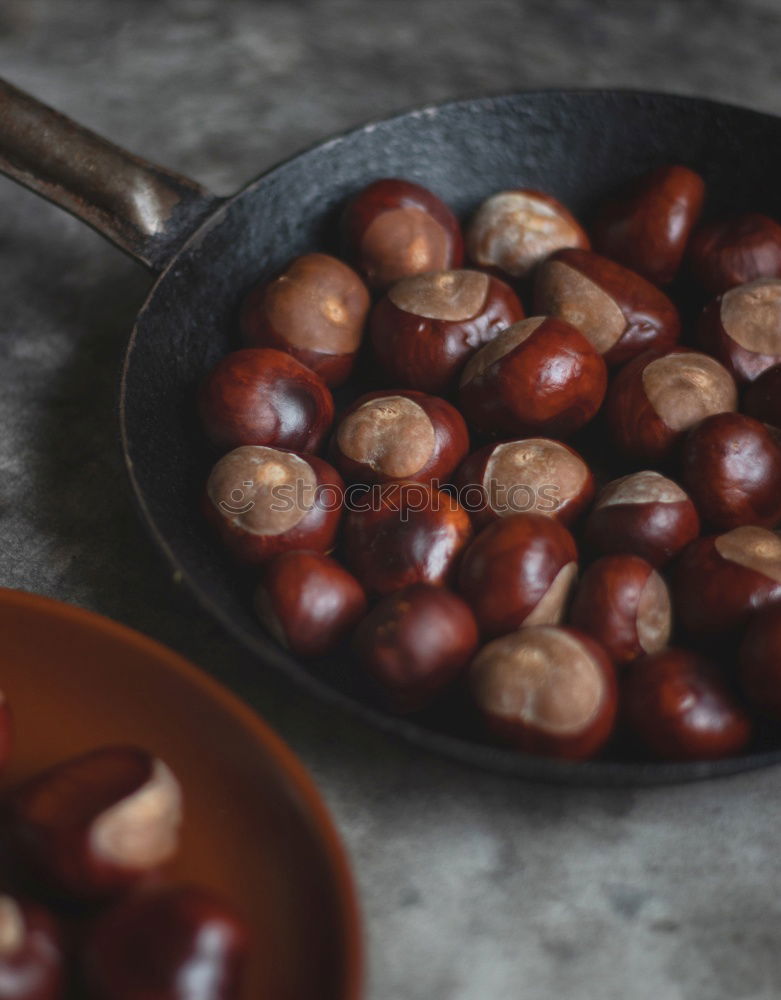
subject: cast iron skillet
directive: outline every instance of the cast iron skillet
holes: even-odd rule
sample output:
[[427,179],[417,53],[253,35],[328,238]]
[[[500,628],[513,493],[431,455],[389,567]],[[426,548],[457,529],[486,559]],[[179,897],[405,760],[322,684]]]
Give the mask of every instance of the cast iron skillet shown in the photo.
[[235,309],[242,292],[258,277],[281,267],[291,256],[313,249],[333,250],[333,219],[345,198],[378,176],[408,177],[431,188],[464,216],[486,195],[503,188],[522,185],[548,190],[580,214],[622,180],[665,162],[683,162],[705,174],[711,206],[759,210],[781,217],[781,190],[770,164],[781,162],[781,119],[704,100],[649,93],[605,91],[544,91],[464,101],[420,109],[357,129],[311,149],[266,173],[232,198],[220,200],[192,182],[122,151],[12,87],[0,81],[0,169],[84,220],[160,276],[138,318],[127,349],[120,393],[121,433],[129,474],[143,516],[175,575],[234,638],[320,699],[339,705],[364,721],[428,749],[507,775],[574,784],[649,784],[695,780],[734,773],[781,761],[778,744],[762,744],[751,754],[714,763],[660,764],[609,761],[569,764],[530,757],[485,745],[477,732],[464,737],[448,713],[419,721],[401,720],[383,713],[361,697],[340,660],[315,674],[268,640],[253,618],[247,581],[228,565],[199,518],[196,500],[209,466],[193,413],[193,388],[210,366],[234,345]]

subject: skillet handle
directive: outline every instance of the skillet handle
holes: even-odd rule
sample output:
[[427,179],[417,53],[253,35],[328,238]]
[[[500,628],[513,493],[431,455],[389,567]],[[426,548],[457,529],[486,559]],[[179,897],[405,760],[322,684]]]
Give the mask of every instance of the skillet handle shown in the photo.
[[75,215],[153,271],[161,271],[198,222],[215,209],[221,200],[189,179],[152,164],[115,146],[0,78],[0,171]]

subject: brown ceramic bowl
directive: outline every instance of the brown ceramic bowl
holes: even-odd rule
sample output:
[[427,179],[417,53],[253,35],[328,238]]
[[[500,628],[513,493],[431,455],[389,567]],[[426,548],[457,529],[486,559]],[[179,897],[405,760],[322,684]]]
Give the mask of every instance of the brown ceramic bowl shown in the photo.
[[61,759],[104,744],[128,742],[144,746],[168,762],[183,783],[186,809],[182,852],[171,873],[172,879],[194,881],[224,892],[246,914],[256,935],[243,998],[273,997],[288,1000],[359,1000],[361,994],[362,944],[355,893],[345,854],[328,814],[310,778],[291,751],[250,709],[175,653],[140,634],[95,614],[32,594],[0,588],[0,686],[7,695],[16,719],[16,749],[0,788],[6,788]]

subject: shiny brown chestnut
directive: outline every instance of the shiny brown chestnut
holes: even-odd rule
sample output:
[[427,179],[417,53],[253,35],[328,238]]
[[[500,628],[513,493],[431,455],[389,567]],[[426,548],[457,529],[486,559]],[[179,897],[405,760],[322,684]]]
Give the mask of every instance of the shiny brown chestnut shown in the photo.
[[541,261],[560,248],[575,247],[588,249],[590,245],[587,234],[566,207],[552,196],[532,189],[514,189],[496,193],[482,203],[471,220],[466,233],[466,245],[469,258],[480,267],[491,268],[514,278],[524,278]]
[[672,626],[671,600],[666,583],[650,564],[638,556],[625,554],[603,557],[592,564],[584,573],[576,589],[569,618],[570,623],[599,642],[616,664],[626,664],[644,654],[656,653],[667,646]]
[[687,251],[691,273],[707,293],[717,296],[733,287],[747,283],[759,278],[781,278],[781,226],[769,217],[758,213],[743,213],[726,218],[721,218],[702,225],[691,237]]
[[781,429],[781,364],[766,369],[748,388],[743,399],[743,408],[746,413],[756,419],[777,429]]
[[319,552],[295,550],[280,554],[268,563],[255,593],[254,603],[259,618],[269,632],[285,647],[301,658],[321,657],[333,651],[366,613],[367,604],[364,592],[357,580],[335,560]]
[[672,281],[679,269],[690,234],[701,213],[706,188],[701,176],[683,165],[661,166],[634,180],[602,208],[592,230],[594,249],[658,285],[665,285]]
[[530,511],[546,514],[568,525],[574,521],[590,502],[594,494],[594,477],[587,464],[577,452],[564,443],[546,438],[529,438],[485,446],[469,456],[460,464],[454,478],[462,505],[469,511],[476,525],[482,526],[498,518]]
[[7,699],[2,691],[0,691],[0,771],[2,771],[8,763],[12,755],[14,743],[14,731],[13,714]]
[[757,714],[777,722],[781,722],[781,605],[771,605],[754,616],[751,620],[740,648],[739,661],[739,678],[742,690],[750,706]]
[[342,261],[323,253],[309,253],[294,259],[279,276],[270,282],[260,282],[247,293],[240,310],[239,323],[244,343],[251,347],[276,349],[287,352],[316,373],[330,386],[341,385],[352,371],[361,342],[370,304],[368,290],[358,275]]
[[605,410],[612,439],[616,448],[628,459],[640,462],[654,462],[666,459],[687,430],[712,414],[735,410],[737,406],[737,390],[732,376],[719,362],[704,354],[677,348],[664,354],[649,351],[630,362],[618,372],[607,394]]
[[374,487],[361,495],[353,495],[344,526],[344,557],[348,566],[371,596],[382,596],[417,582],[441,585],[451,580],[463,550],[471,539],[472,529],[468,514],[451,495],[426,484],[405,482]]
[[751,722],[726,685],[718,669],[710,662],[694,652],[676,648],[670,648],[636,661],[627,668],[621,679],[620,696],[621,716],[628,733],[653,757],[665,760],[696,760],[717,759],[737,754],[746,747],[751,735]]
[[391,392],[377,391],[362,396],[345,411],[338,423],[331,443],[330,458],[346,480],[365,484],[408,481],[425,482],[447,478],[468,451],[469,435],[464,419],[454,407],[443,399],[412,390],[399,390]]
[[340,476],[330,465],[311,455],[303,456],[284,450],[259,446],[244,446],[227,453],[213,468],[208,480],[202,504],[204,515],[214,526],[227,549],[238,562],[247,565],[259,565],[281,552],[302,548],[328,552],[333,547],[340,519],[344,496],[344,484]]
[[87,937],[84,962],[87,984],[97,1000],[239,1000],[244,969],[250,946],[250,931],[244,919],[229,902],[213,890],[188,885],[147,890],[125,899],[100,916]]
[[672,588],[674,612],[678,621],[688,633],[697,636],[715,636],[731,633],[746,622],[752,613],[771,604],[781,602],[781,538],[774,532],[758,526],[740,526],[720,535],[704,537],[693,542],[684,550],[676,564]]
[[5,1000],[60,1000],[64,995],[64,961],[62,935],[56,919],[43,907],[3,893],[0,897],[0,996]]
[[684,441],[681,454],[682,481],[704,522],[713,530],[722,531],[749,524],[771,527],[781,521],[781,445],[775,435],[762,423],[744,414],[734,413],[720,413],[707,418],[690,431]]
[[469,423],[484,432],[507,435],[525,434],[567,435],[584,426],[598,412],[606,392],[607,372],[604,360],[579,330],[560,319],[536,316],[514,324],[475,354],[467,363],[462,373],[459,392],[459,404]]
[[320,377],[293,357],[278,350],[248,348],[230,353],[220,360],[205,379],[199,394],[199,409],[203,427],[209,440],[223,451],[246,445],[265,445],[309,453],[318,450],[333,421],[334,405],[330,391]]
[[385,383],[441,395],[455,387],[460,372],[468,358],[500,332],[524,317],[524,310],[515,292],[502,281],[483,272],[458,270],[433,272],[404,279],[392,286],[371,312],[369,329],[373,350]]
[[571,628],[535,626],[494,639],[478,653],[469,670],[472,692],[477,706],[490,730],[497,738],[525,752],[567,759],[584,759],[594,756],[606,743],[613,729],[617,704],[614,668],[606,652],[590,636]]
[[359,666],[378,686],[393,709],[398,712],[413,712],[424,708],[466,668],[478,646],[478,630],[474,615],[462,599],[447,589],[429,584],[417,583],[391,594],[380,601],[358,627],[353,640],[353,649]]
[[781,362],[781,280],[773,278],[761,278],[750,283],[732,288],[709,303],[701,315],[698,326],[698,335],[700,346],[719,360],[733,375],[738,382],[751,382],[765,371]]
[[403,179],[384,178],[373,182],[356,195],[347,205],[342,216],[342,234],[347,257],[364,276],[372,288],[383,289],[406,277],[431,271],[457,268],[463,263],[463,239],[458,221],[446,204],[425,187]]
[[464,554],[459,573],[458,590],[473,610],[482,634],[491,638],[525,626],[558,624],[563,620],[568,599],[577,574],[577,550],[572,534],[557,521],[544,515],[530,512],[512,515],[494,522],[480,532]]
[[96,897],[122,890],[160,869],[177,853],[182,815],[182,792],[178,781],[166,764],[143,750],[123,745],[96,749],[56,765],[28,781],[13,792],[8,803],[12,837],[36,872],[57,890],[79,897]]
[[658,288],[641,276],[607,258],[587,250],[565,249],[557,252],[540,265],[535,275],[534,300],[536,312],[562,319],[578,328],[610,366],[622,364],[649,349],[665,351],[676,345],[680,332],[680,317],[672,301]]
[[653,470],[643,470],[608,483],[600,492],[586,520],[584,530],[584,543],[589,552],[596,555],[631,553],[639,556],[655,567],[661,567],[698,536],[700,531],[699,515],[692,501],[680,486],[672,480]]

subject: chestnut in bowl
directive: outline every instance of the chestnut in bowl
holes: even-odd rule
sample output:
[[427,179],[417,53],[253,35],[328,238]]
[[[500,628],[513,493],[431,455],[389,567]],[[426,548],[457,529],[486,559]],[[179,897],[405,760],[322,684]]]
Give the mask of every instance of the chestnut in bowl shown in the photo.
[[602,207],[592,230],[594,249],[658,285],[669,284],[679,270],[690,234],[701,213],[705,192],[705,185],[700,175],[684,166],[671,165],[660,167],[634,180]]
[[608,391],[605,410],[611,437],[616,448],[624,457],[637,462],[661,462],[669,456],[686,431],[711,414],[735,410],[737,406],[737,391],[732,375],[711,356],[679,348],[666,353],[647,352],[630,362],[618,372]]
[[249,347],[272,348],[286,352],[317,373],[329,387],[342,384],[352,371],[361,342],[370,304],[369,292],[360,278],[348,265],[334,257],[320,253],[310,253],[296,258],[273,281],[257,283],[247,294],[240,309],[239,324],[243,340]]
[[87,984],[96,1000],[239,1000],[245,963],[250,945],[250,931],[244,919],[230,903],[212,890],[190,885],[160,887],[125,898],[98,918],[87,937],[84,962]]
[[584,542],[589,552],[598,555],[631,553],[639,556],[655,567],[661,567],[698,536],[700,531],[699,515],[692,501],[680,486],[672,480],[653,470],[643,470],[610,482],[600,492],[585,522]]
[[481,267],[494,269],[513,278],[524,278],[541,261],[560,248],[569,247],[588,248],[590,244],[586,233],[574,217],[562,203],[550,195],[532,189],[515,189],[496,193],[483,202],[472,217],[466,233],[466,243],[468,255],[472,262]]
[[574,539],[567,529],[557,521],[544,515],[530,512],[512,515],[494,522],[480,532],[464,554],[459,573],[458,590],[473,610],[482,633],[491,638],[530,625],[559,624],[564,618],[566,605],[577,574],[577,551]]
[[14,743],[14,729],[13,714],[7,699],[0,689],[0,772],[7,765],[12,755]]
[[343,545],[345,561],[370,596],[382,596],[414,583],[446,584],[452,579],[463,550],[472,537],[472,527],[468,514],[451,495],[426,484],[404,482],[373,487],[362,496],[354,495],[345,519]]
[[445,588],[417,582],[382,599],[357,628],[353,642],[353,649],[359,666],[381,690],[390,706],[397,712],[413,712],[425,707],[466,668],[478,646],[478,630],[474,615],[462,599]]
[[576,451],[564,443],[546,438],[530,438],[487,445],[472,454],[461,463],[454,477],[462,504],[467,508],[477,526],[482,526],[498,518],[531,511],[546,514],[568,525],[574,521],[590,502],[594,494],[594,477],[589,467]]
[[719,295],[731,288],[762,278],[781,278],[781,226],[768,216],[751,212],[718,219],[703,225],[692,235],[687,251],[690,269],[694,277],[706,292],[712,295]]
[[330,391],[321,378],[294,357],[273,349],[248,348],[230,353],[220,360],[205,379],[199,394],[199,410],[204,431],[212,444],[224,452],[245,445],[264,445],[311,453],[318,450],[333,421],[334,405]]
[[286,450],[257,446],[245,446],[231,451],[217,462],[208,479],[202,505],[204,515],[214,526],[225,547],[238,562],[247,565],[259,565],[281,552],[301,548],[327,552],[333,547],[341,515],[345,486],[340,476],[330,465],[312,455],[302,456]]
[[556,252],[539,266],[535,274],[534,301],[536,312],[564,320],[580,330],[610,366],[620,365],[649,349],[665,351],[676,345],[680,332],[680,319],[675,305],[661,290],[646,279],[609,259],[587,250],[565,249]]
[[409,481],[424,482],[447,478],[469,450],[469,435],[463,417],[453,406],[441,398],[410,390],[389,392],[377,391],[362,396],[349,407],[338,422],[331,444],[331,459],[346,480],[361,483],[379,483]]
[[753,382],[748,386],[743,401],[743,408],[746,413],[756,419],[777,429],[781,429],[781,364],[767,369]]
[[305,658],[323,656],[333,651],[349,633],[366,612],[367,604],[363,589],[355,578],[335,560],[319,552],[296,550],[279,554],[265,566],[262,578],[255,592],[254,603],[259,618],[271,635],[296,655]]
[[425,187],[403,179],[384,178],[373,182],[356,195],[347,205],[343,213],[341,224],[346,255],[373,288],[383,290],[403,278],[431,271],[457,268],[463,263],[463,239],[458,221],[447,205]]
[[605,651],[590,637],[574,629],[537,625],[494,639],[480,651],[472,663],[469,673],[474,700],[490,731],[499,739],[525,752],[567,759],[584,759],[594,756],[606,743],[613,729],[617,704],[614,668]]
[[636,661],[627,668],[621,679],[620,696],[621,716],[628,732],[652,757],[665,760],[700,760],[717,759],[737,754],[745,748],[751,736],[751,724],[748,716],[727,687],[718,668],[697,653],[674,647]]
[[55,889],[77,897],[97,897],[120,891],[162,868],[177,853],[182,816],[182,792],[178,781],[166,764],[139,748],[119,746],[97,749],[49,768],[13,791],[9,803],[9,826],[14,844],[18,846],[35,871]]
[[694,636],[716,636],[730,634],[746,623],[753,613],[767,606],[781,601],[781,537],[768,529],[756,526],[741,526],[719,535],[704,537],[693,542],[684,550],[676,564],[672,588],[674,612],[679,622],[688,633]]
[[776,722],[781,722],[781,604],[767,607],[752,618],[740,647],[739,660],[739,678],[742,690],[750,706],[757,714]]
[[699,341],[702,348],[715,357],[730,371],[738,382],[751,382],[769,368],[781,363],[781,279],[763,278],[730,289],[709,303],[702,313],[698,326]]
[[570,623],[596,640],[617,664],[626,664],[644,654],[655,653],[667,647],[672,627],[671,601],[666,582],[651,565],[636,555],[624,554],[606,556],[593,563],[584,573],[576,589],[569,618]]
[[504,435],[543,434],[553,436],[565,436],[582,427],[595,416],[603,401],[607,385],[607,372],[604,360],[579,330],[560,319],[536,316],[514,324],[475,354],[467,363],[462,373],[459,392],[459,405],[468,422],[483,432]]
[[42,906],[3,893],[0,897],[0,995],[6,1000],[60,1000],[64,995],[64,961],[62,933],[53,915]]
[[393,285],[374,307],[370,317],[370,333],[373,350],[385,382],[434,394],[444,393],[455,387],[459,373],[467,359],[501,331],[524,317],[523,307],[515,292],[502,281],[485,273],[467,270],[433,272],[404,279]]
[[682,480],[703,521],[716,531],[726,530],[743,525],[775,526],[781,519],[781,444],[766,426],[753,418],[739,413],[720,413],[707,418],[691,430],[684,441],[681,458]]

